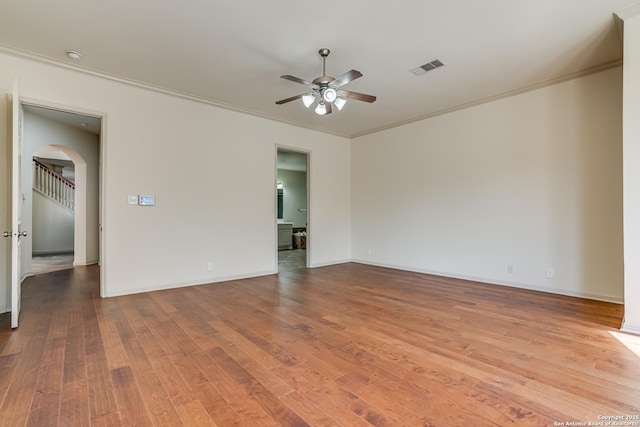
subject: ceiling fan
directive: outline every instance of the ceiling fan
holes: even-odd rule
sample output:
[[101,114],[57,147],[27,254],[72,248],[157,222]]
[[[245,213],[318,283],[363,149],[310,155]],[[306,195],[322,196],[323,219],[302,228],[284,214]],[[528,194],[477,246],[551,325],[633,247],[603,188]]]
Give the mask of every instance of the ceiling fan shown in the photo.
[[362,76],[362,73],[353,69],[342,74],[336,78],[326,75],[326,58],[331,51],[327,48],[321,48],[318,52],[322,58],[323,63],[322,76],[315,78],[312,82],[290,75],[282,75],[281,78],[305,85],[309,87],[309,91],[292,97],[276,101],[276,104],[280,105],[294,100],[301,99],[305,107],[309,108],[317,99],[318,102],[314,112],[320,115],[330,114],[334,104],[340,111],[345,104],[347,98],[371,103],[377,100],[375,96],[345,90],[340,88],[350,82]]

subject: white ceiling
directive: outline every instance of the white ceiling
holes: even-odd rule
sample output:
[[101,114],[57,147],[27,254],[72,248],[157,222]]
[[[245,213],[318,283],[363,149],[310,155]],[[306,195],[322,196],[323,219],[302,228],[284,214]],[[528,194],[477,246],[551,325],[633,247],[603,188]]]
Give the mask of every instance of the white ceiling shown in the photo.
[[277,152],[277,168],[280,169],[296,171],[301,172],[306,172],[307,168],[307,155],[304,153],[290,151],[279,149]]
[[[612,12],[637,4],[638,0],[420,0],[393,2],[386,0],[328,0],[313,2],[296,0],[203,1],[143,0],[74,1],[21,0],[3,2],[0,17],[0,48],[7,52],[31,55],[185,94],[222,106],[289,123],[349,137],[365,134],[548,82],[560,80],[582,72],[618,63],[621,57],[621,46]],[[374,104],[350,100],[342,111],[320,117],[297,101],[278,106],[275,101],[304,92],[305,86],[278,78],[287,73],[309,81],[322,74],[322,61],[317,51],[324,46],[332,50],[327,60],[327,74],[336,76],[352,68],[365,74],[344,88],[378,96]],[[448,65],[418,77],[407,71],[437,58]],[[78,62],[65,57],[65,49],[75,49],[84,55]]]
[[41,107],[38,107],[30,105],[24,105],[24,109],[40,116],[55,120],[75,128],[95,135],[99,135],[101,131],[101,120],[100,118],[83,115]]

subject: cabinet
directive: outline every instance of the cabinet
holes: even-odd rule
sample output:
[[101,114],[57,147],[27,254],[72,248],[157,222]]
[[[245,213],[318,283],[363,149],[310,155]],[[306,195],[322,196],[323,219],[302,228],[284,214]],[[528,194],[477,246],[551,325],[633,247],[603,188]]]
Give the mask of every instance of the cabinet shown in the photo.
[[278,223],[278,250],[289,249],[293,249],[293,241],[292,237],[293,231],[293,223]]

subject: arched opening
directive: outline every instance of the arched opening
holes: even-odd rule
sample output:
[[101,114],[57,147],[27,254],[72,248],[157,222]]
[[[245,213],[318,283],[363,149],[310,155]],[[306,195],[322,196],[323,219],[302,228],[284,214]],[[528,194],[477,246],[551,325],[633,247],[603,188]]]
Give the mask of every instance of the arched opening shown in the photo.
[[[87,198],[87,165],[85,160],[77,153],[69,147],[54,144],[39,148],[33,154],[33,156],[41,159],[69,159],[73,165],[73,176],[72,180],[75,185],[73,200],[73,265],[87,265]],[[38,231],[42,234],[48,232],[46,228],[36,230],[35,218],[36,218],[34,203],[34,238]],[[34,243],[34,249],[36,249],[35,242]],[[54,164],[57,162],[48,162]]]

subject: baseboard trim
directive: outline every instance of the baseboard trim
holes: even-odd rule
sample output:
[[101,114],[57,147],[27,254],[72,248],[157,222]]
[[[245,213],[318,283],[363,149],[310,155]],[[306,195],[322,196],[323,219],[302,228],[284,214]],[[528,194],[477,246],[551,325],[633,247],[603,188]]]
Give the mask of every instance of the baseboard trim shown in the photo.
[[[277,267],[276,269],[245,274],[226,276],[199,281],[191,282],[169,283],[154,287],[135,288],[135,289],[111,291],[107,287],[105,288],[106,298],[150,292],[162,290],[174,289],[192,286],[197,286],[216,283],[238,280],[273,275],[278,275]],[[316,268],[340,264],[351,263],[352,259],[345,259],[322,263],[315,263],[308,266],[308,268]]]
[[88,261],[75,261],[74,259],[73,266],[86,266],[91,265],[98,264],[98,260]]
[[342,260],[338,260],[322,263],[313,263],[308,266],[310,268],[317,268],[335,265],[343,264],[353,262],[351,259],[344,259]]
[[573,297],[600,301],[618,304],[624,304],[623,299],[604,295],[593,294],[581,292],[575,292],[567,290],[543,287],[515,282],[503,282],[481,277],[456,274],[446,272],[436,271],[376,262],[355,259],[351,262],[368,265],[413,272],[432,275],[442,277],[473,281],[493,285],[510,287],[554,294]]
[[72,255],[75,253],[72,251],[62,250],[64,251],[32,251],[32,257],[43,256],[49,256],[68,255]]
[[620,330],[622,332],[636,335],[640,335],[640,325],[629,325],[624,318]]
[[164,284],[159,286],[139,288],[124,290],[110,291],[107,287],[106,292],[106,298],[144,293],[164,290],[175,289],[193,286],[197,286],[245,279],[265,276],[277,274],[277,271],[273,270],[269,270],[267,271],[257,272],[246,274],[228,276],[208,279],[203,279],[200,281],[188,282],[172,283]]

